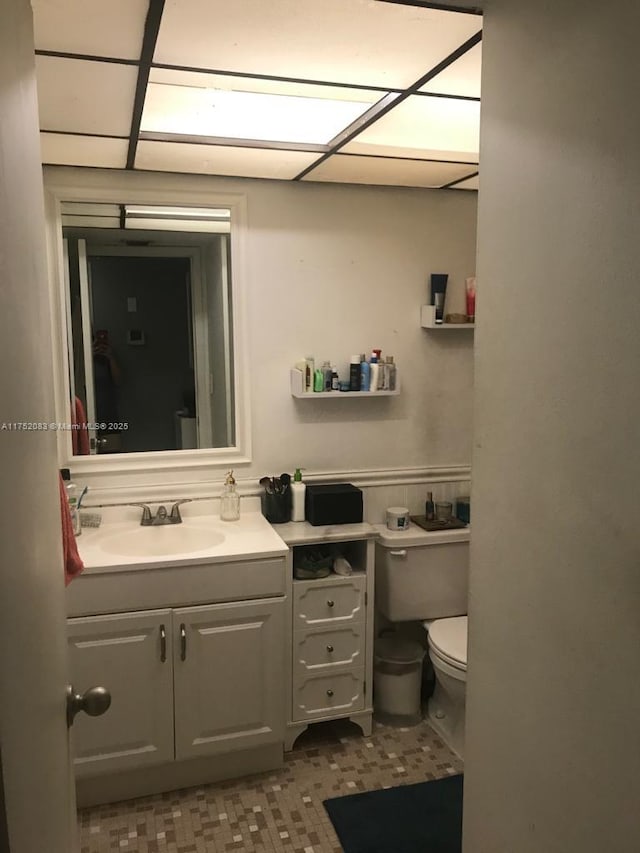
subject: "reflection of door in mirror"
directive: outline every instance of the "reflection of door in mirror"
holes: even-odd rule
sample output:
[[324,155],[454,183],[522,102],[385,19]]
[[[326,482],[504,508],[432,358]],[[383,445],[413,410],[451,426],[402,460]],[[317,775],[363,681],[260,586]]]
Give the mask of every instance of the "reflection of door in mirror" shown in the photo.
[[135,239],[114,239],[114,230],[65,228],[68,260],[68,327],[72,341],[70,375],[72,394],[85,410],[92,453],[126,453],[230,446],[234,442],[232,385],[233,375],[230,341],[231,310],[227,266],[227,234],[190,235],[167,233],[136,232]]

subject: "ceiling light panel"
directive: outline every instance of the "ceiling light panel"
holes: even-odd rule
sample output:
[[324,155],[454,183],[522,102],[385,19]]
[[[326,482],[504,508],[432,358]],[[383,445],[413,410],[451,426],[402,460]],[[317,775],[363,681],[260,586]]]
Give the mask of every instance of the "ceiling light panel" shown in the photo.
[[90,0],[32,0],[34,23],[34,41],[37,50],[42,50],[135,60],[140,60],[145,21],[149,5],[148,0],[111,0],[107,3]]
[[458,59],[424,85],[420,91],[476,98],[481,98],[481,74],[482,44],[479,43],[465,53]]
[[81,134],[96,133],[118,136],[129,136],[137,76],[137,68],[133,66],[46,56],[35,56],[40,123],[41,129],[73,132]]
[[416,157],[478,162],[480,106],[479,102],[437,97],[415,95],[407,98],[367,128],[341,149],[345,153]]
[[370,108],[381,97],[379,92],[324,86],[311,86],[217,75],[197,74],[154,69],[150,77],[141,123],[141,131],[263,141],[326,144],[338,133]]
[[41,155],[43,164],[116,168],[125,169],[127,157],[128,140],[66,134],[46,133],[41,133]]
[[416,160],[342,155],[338,154],[330,157],[306,175],[302,180],[309,181],[321,181],[378,185],[426,187],[440,187],[464,176],[470,173],[472,167],[459,164],[442,163]]
[[193,67],[357,85],[406,88],[455,50],[481,28],[478,16],[362,0],[282,0],[276,3],[259,0],[235,0],[221,5],[207,0],[168,0],[165,5],[153,62]]
[[138,143],[135,167],[139,169],[162,171],[278,179],[290,180],[317,159],[317,154],[292,151],[193,144],[146,141],[142,140]]

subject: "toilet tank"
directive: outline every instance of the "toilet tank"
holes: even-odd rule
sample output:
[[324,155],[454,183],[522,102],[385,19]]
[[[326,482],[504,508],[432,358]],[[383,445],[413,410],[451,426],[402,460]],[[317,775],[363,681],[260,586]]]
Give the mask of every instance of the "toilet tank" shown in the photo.
[[467,614],[467,605],[470,528],[427,532],[415,527],[402,531],[391,531],[380,524],[375,559],[375,600],[377,609],[389,620],[394,622],[442,618]]

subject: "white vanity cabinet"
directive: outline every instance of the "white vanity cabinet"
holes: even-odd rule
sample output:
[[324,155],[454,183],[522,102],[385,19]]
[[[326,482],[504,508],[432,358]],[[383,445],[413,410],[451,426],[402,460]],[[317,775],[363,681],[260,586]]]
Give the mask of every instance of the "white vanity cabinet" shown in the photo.
[[[371,734],[372,716],[373,617],[374,583],[374,531],[369,524],[334,525],[330,527],[314,527],[306,523],[291,523],[279,526],[278,532],[290,546],[288,611],[290,646],[287,728],[284,750],[290,750],[298,736],[313,722],[346,717],[357,723],[365,735]],[[328,544],[349,560],[354,572],[346,576],[331,574],[325,578],[302,580],[292,577],[297,556],[310,546]]]
[[101,717],[77,716],[71,731],[78,786],[78,803],[83,806],[180,788],[271,769],[282,764],[286,717],[285,699],[287,552],[283,544],[281,556],[222,563],[92,572],[80,575],[70,587],[68,629],[71,684],[80,695],[92,686],[105,686],[112,695],[111,708]]
[[283,681],[284,604],[282,598],[70,619],[68,626],[72,682],[80,693],[97,684],[107,685],[113,698],[110,710],[99,718],[78,717],[73,730],[77,777],[233,751],[282,740],[284,710]]

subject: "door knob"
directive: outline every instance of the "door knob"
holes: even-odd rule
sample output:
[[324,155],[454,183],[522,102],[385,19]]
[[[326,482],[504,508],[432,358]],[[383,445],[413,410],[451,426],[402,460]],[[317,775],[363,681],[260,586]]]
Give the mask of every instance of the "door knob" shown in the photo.
[[69,728],[73,723],[76,715],[81,711],[83,711],[90,716],[99,716],[105,713],[111,705],[111,695],[108,689],[100,686],[87,689],[83,694],[76,693],[74,687],[68,684],[67,691],[67,723]]

